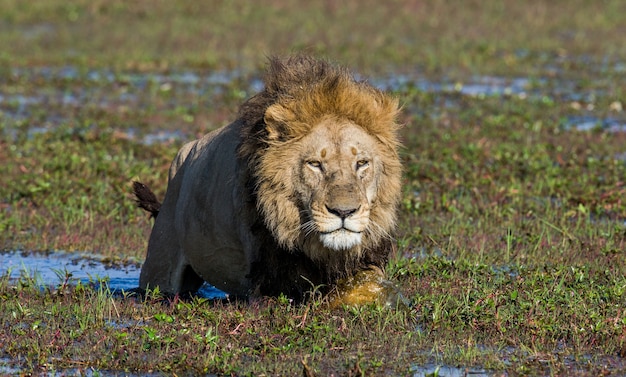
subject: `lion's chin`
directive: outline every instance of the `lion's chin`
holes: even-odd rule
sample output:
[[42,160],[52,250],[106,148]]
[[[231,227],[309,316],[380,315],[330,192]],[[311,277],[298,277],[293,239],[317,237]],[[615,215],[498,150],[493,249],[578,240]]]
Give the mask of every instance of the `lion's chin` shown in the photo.
[[340,229],[335,231],[321,234],[320,239],[325,248],[337,250],[343,250],[350,249],[360,244],[362,239],[362,234],[359,232],[355,232],[344,229]]

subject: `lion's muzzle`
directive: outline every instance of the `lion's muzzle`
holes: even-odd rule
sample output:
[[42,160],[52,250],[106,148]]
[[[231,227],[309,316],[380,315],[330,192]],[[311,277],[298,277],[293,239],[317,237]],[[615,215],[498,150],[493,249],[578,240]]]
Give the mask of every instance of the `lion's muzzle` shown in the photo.
[[369,220],[368,211],[364,210],[361,206],[355,207],[331,207],[326,204],[324,214],[317,219],[320,235],[320,240],[327,249],[340,250],[350,249],[360,244],[362,240],[362,233],[365,229]]

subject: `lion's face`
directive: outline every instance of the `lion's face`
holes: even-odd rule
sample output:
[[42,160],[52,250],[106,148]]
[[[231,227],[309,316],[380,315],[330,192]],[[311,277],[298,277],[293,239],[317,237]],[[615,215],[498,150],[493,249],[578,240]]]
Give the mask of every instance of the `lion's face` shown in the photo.
[[301,226],[305,236],[318,237],[325,248],[336,250],[350,249],[361,244],[364,233],[370,230],[370,206],[376,198],[377,174],[379,160],[376,154],[376,140],[365,132],[362,128],[348,121],[335,120],[331,118],[324,121],[313,128],[311,132],[299,141],[300,159],[298,166],[296,188],[303,206],[302,222]]
[[[281,108],[268,110],[266,118],[270,135],[276,135],[262,156],[257,173],[258,181],[258,207],[261,211],[266,224],[281,245],[302,250],[315,260],[326,261],[340,254],[359,256],[363,249],[377,245],[383,237],[388,237],[395,224],[395,209],[400,190],[400,165],[395,149],[385,144],[358,125],[344,118],[329,116],[323,118],[304,135],[283,141],[279,138],[287,120],[280,112]],[[299,126],[290,124],[287,128],[292,129]]]
[[357,81],[345,70],[333,67],[322,62],[302,58],[282,62],[275,59],[270,67],[265,90],[245,103],[240,110],[244,125],[239,154],[247,162],[258,215],[279,246],[294,251],[301,251],[328,271],[353,268],[362,256],[378,256],[388,253],[389,249],[382,246],[395,227],[397,206],[401,196],[401,166],[398,154],[399,106],[398,101],[364,82]]

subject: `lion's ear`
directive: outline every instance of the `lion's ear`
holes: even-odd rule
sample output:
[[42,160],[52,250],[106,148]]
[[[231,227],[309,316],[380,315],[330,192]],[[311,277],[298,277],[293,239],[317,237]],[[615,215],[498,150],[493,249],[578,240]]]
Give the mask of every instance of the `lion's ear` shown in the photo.
[[267,108],[264,116],[264,120],[269,140],[278,140],[287,136],[287,124],[295,119],[294,114],[288,109],[278,104],[274,104]]

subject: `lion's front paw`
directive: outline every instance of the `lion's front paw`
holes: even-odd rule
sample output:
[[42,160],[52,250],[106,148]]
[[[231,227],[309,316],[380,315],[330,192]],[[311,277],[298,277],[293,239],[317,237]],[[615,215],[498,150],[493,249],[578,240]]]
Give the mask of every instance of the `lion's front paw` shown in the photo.
[[334,291],[330,296],[330,307],[335,308],[342,305],[355,306],[365,305],[374,303],[385,306],[393,307],[402,306],[406,307],[410,304],[394,283],[386,279],[383,272],[378,268],[374,267],[370,269],[360,271],[353,276],[340,281]]

